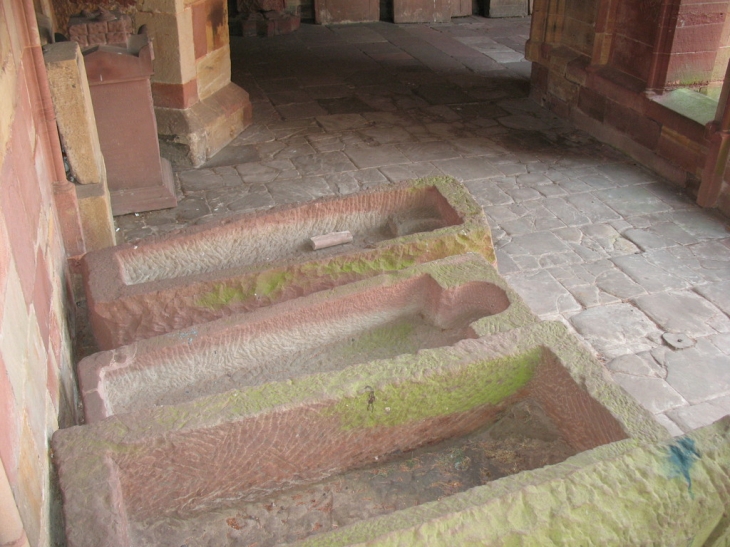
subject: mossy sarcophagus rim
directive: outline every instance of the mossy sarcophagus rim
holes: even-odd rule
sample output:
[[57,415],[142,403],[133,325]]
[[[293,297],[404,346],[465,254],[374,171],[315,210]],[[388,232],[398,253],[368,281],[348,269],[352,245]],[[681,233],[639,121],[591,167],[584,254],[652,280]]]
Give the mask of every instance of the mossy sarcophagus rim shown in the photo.
[[460,339],[478,337],[508,330],[536,322],[537,318],[490,264],[480,255],[470,253],[446,258],[387,274],[376,276],[242,314],[237,314],[89,356],[78,364],[78,373],[87,424],[110,416],[153,406],[180,402],[212,393],[346,367],[404,353],[415,353],[423,349],[452,345]]
[[[432,349],[287,381],[276,382],[204,397],[185,403],[113,416],[97,423],[61,430],[55,433],[52,443],[63,494],[69,546],[80,547],[95,545],[132,546],[130,523],[176,514],[180,518],[238,500],[257,499],[287,487],[303,485],[370,462],[374,459],[475,431],[509,406],[530,396],[539,402],[577,453],[630,438],[653,442],[667,435],[660,426],[607,376],[598,362],[559,323],[545,322],[477,339],[465,339],[452,346]],[[371,407],[368,388],[376,395]]]
[[[465,252],[477,252],[494,264],[495,259],[490,230],[484,212],[462,184],[450,178],[429,178],[376,188],[365,192],[299,204],[276,207],[270,210],[228,217],[206,225],[189,228],[160,237],[88,253],[82,262],[91,326],[100,349],[108,349],[238,312],[253,309],[386,272]],[[312,236],[346,230],[353,234],[354,242],[313,252],[308,242]]]

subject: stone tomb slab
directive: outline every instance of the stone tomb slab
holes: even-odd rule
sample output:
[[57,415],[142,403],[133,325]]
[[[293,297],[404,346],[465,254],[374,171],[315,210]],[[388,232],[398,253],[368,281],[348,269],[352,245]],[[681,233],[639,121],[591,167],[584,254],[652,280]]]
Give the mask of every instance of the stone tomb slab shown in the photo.
[[[623,497],[611,490],[611,503],[591,504],[595,486],[581,495],[581,484],[573,485],[570,478],[588,464],[597,467],[608,465],[627,487],[640,482],[642,500],[646,484],[672,489],[673,495],[656,497],[690,509],[709,492],[714,496],[702,510],[702,519],[719,521],[717,496],[707,475],[691,474],[694,500],[689,497],[683,475],[670,480],[671,461],[663,477],[652,464],[648,479],[644,473],[644,457],[640,444],[665,439],[668,434],[605,374],[602,368],[561,323],[544,322],[477,339],[464,339],[449,347],[434,348],[333,371],[206,396],[181,404],[144,409],[56,432],[51,442],[63,493],[68,547],[151,545],[139,535],[156,527],[159,520],[173,518],[179,522],[237,504],[259,501],[287,490],[317,483],[350,470],[386,462],[415,449],[467,435],[493,423],[520,402],[532,401],[540,406],[564,440],[576,454],[609,445],[608,449],[565,463],[571,503],[566,510],[583,498],[587,503],[566,516],[571,527],[593,525],[596,514]],[[438,527],[439,520],[456,518],[481,534],[493,534],[478,523],[486,498],[507,494],[515,482],[504,491],[499,480],[410,510],[417,513],[394,512],[378,534],[413,534],[412,526]],[[562,480],[554,468],[548,467],[516,479],[518,485],[532,493],[547,481]],[[358,543],[347,528],[331,532],[340,534],[337,545]],[[615,458],[632,449],[640,450],[636,458],[623,464]],[[436,545],[454,545],[453,537],[443,537]],[[500,530],[513,521],[505,518]],[[631,478],[639,471],[642,481]]]
[[[131,243],[86,254],[82,266],[92,329],[100,349],[109,349],[239,312],[246,311],[387,272],[465,252],[478,252],[491,262],[495,262],[490,230],[484,213],[463,185],[452,179],[443,177],[415,180],[336,198],[325,198],[302,204],[277,207],[267,211],[243,214],[137,243]],[[351,243],[313,252],[310,237],[349,230],[355,239]]]
[[285,381],[309,374],[340,370],[352,365],[409,354],[430,348],[450,346],[461,340],[507,330],[531,323],[538,320],[484,258],[474,253],[442,259],[387,275],[378,276],[244,314],[235,315],[95,354],[82,360],[78,366],[86,423],[92,423],[112,415],[163,405],[178,404],[203,396],[274,381]]

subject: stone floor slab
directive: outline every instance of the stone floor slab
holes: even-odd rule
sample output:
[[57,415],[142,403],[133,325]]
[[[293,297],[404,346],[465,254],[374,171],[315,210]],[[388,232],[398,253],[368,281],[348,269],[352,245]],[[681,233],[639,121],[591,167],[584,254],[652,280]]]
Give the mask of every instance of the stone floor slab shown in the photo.
[[293,166],[300,172],[302,176],[311,175],[322,175],[357,170],[357,168],[343,152],[336,151],[315,155],[297,157],[292,159]]
[[618,268],[649,292],[660,292],[668,290],[685,289],[689,287],[689,283],[682,278],[680,272],[663,269],[650,262],[645,255],[631,255],[617,257],[612,259]]
[[546,271],[537,271],[539,272],[513,274],[505,277],[509,282],[537,315],[542,318],[554,317],[567,312],[574,312],[581,309],[580,305],[566,289],[561,285]]
[[685,406],[687,404],[683,397],[676,391],[665,381],[659,378],[652,378],[638,377],[621,373],[613,373],[613,379],[629,393],[639,400],[645,408],[654,414],[665,412],[674,408]]
[[658,344],[661,332],[652,321],[637,308],[629,304],[622,303],[588,309],[571,317],[570,321],[577,331],[582,336],[603,355],[610,357],[616,357],[630,353],[646,351]]
[[398,146],[401,152],[407,156],[410,161],[417,162],[451,159],[459,157],[459,153],[455,149],[450,143],[442,141],[433,141],[429,142],[413,143],[402,144]]
[[635,305],[654,321],[661,328],[666,332],[681,334],[691,337],[704,336],[718,332],[730,332],[730,319],[717,308],[695,293],[686,291],[667,294],[657,294],[641,296],[634,300]]
[[501,173],[489,159],[481,157],[473,157],[469,158],[448,160],[434,162],[437,167],[445,174],[453,177],[461,181],[467,181],[501,175]]
[[698,404],[721,395],[730,394],[730,356],[721,352],[718,348],[706,340],[700,339],[694,347],[682,350],[677,350],[666,354],[664,365],[668,371],[667,382],[692,404]]
[[641,353],[628,354],[617,357],[606,364],[607,368],[614,373],[619,373],[630,376],[649,378],[659,378],[664,379],[666,376],[666,370],[659,365],[653,357],[650,352],[639,352]]
[[667,413],[667,416],[679,426],[682,431],[686,432],[709,425],[730,414],[730,397],[725,396],[691,406],[675,409]]

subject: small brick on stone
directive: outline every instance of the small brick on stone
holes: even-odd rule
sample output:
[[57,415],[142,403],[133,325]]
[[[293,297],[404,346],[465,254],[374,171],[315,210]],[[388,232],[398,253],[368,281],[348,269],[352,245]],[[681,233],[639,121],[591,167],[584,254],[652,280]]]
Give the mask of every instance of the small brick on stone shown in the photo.
[[106,38],[106,34],[89,34],[88,37],[88,45],[102,45],[107,43]]
[[89,22],[87,24],[88,30],[88,34],[92,35],[95,34],[106,34],[108,31],[107,22]]
[[106,36],[106,39],[109,44],[126,46],[128,34],[121,32],[116,32],[112,33],[108,33]]
[[69,35],[72,39],[77,36],[84,36],[88,34],[87,24],[79,24],[69,23]]
[[78,43],[80,47],[86,47],[89,45],[88,38],[86,35],[79,35],[72,37],[72,41],[74,41]]
[[131,33],[132,29],[131,18],[125,15],[114,21],[107,22],[108,32],[122,32]]

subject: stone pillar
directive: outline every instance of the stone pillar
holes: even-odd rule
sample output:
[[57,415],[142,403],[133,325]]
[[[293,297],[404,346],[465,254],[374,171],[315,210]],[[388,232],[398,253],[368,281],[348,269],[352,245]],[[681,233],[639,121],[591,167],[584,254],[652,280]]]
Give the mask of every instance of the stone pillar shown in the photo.
[[44,49],[44,57],[57,125],[75,186],[79,209],[81,226],[87,250],[95,250],[115,245],[116,241],[105,163],[101,152],[94,111],[83,58],[77,42],[61,42],[56,44],[47,45]]
[[[527,42],[525,56],[527,60],[538,63],[549,64],[550,49],[560,44],[565,17],[566,5],[565,0],[536,0],[532,12],[532,19],[530,37]],[[495,17],[490,12],[490,17]]]
[[610,57],[616,32],[617,18],[617,13],[619,6],[619,0],[604,0],[598,4],[595,27],[595,34],[591,64],[596,65],[604,65],[608,64]]
[[226,0],[138,0],[136,19],[137,25],[146,25],[148,34],[154,39],[155,60],[153,65],[152,90],[162,153],[175,162],[200,166],[227,144],[250,123],[252,111],[248,93],[230,81],[231,68]]

